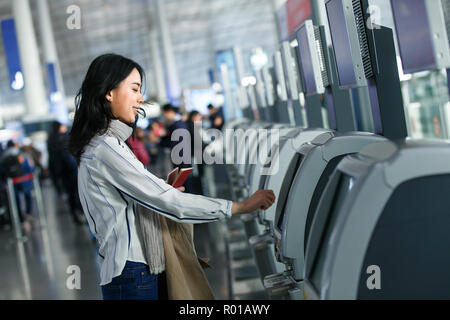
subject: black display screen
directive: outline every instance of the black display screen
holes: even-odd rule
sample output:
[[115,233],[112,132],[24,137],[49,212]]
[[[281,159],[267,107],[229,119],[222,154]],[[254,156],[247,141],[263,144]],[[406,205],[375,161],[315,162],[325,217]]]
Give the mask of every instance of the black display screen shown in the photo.
[[340,86],[348,88],[358,86],[354,68],[354,63],[352,58],[352,54],[349,37],[347,32],[345,16],[343,5],[341,0],[330,0],[326,5],[327,13],[331,35],[336,61]]
[[396,29],[398,44],[403,65],[404,73],[412,73],[426,70],[433,69],[435,65],[433,46],[431,39],[431,32],[429,28],[429,23],[424,0],[391,0],[392,10]]
[[311,272],[310,281],[315,288],[319,293],[322,286],[324,261],[329,251],[330,245],[332,240],[331,235],[337,219],[338,214],[348,194],[352,187],[353,178],[346,175],[341,175],[339,179],[340,179],[335,192],[333,202],[330,207],[319,245]]
[[305,82],[306,95],[311,95],[317,93],[317,87],[315,79],[314,69],[313,68],[312,57],[310,53],[309,43],[307,38],[307,34],[306,27],[302,26],[297,33],[297,40],[299,45],[298,48],[300,58],[300,62],[303,72],[304,84]]

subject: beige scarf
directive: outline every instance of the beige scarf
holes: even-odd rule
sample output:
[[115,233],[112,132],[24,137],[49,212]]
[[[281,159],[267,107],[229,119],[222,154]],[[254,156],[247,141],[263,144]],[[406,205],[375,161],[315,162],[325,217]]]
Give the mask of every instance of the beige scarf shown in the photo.
[[[142,243],[145,257],[150,267],[150,271],[155,274],[161,272],[161,263],[165,263],[166,275],[169,299],[174,300],[209,300],[214,299],[214,297],[202,267],[210,267],[205,261],[198,258],[195,249],[193,238],[193,224],[179,223],[164,217],[155,213],[151,210],[138,204],[136,212],[136,217],[141,235],[143,239]],[[164,255],[160,254],[163,249]]]
[[136,204],[136,224],[139,237],[143,246],[144,255],[149,266],[150,272],[152,274],[158,274],[165,271],[165,257],[160,220],[159,215],[153,211],[139,204]]

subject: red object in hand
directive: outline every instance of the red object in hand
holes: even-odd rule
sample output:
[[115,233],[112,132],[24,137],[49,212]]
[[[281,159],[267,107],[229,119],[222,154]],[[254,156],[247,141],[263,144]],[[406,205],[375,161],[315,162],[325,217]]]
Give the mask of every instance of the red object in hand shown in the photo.
[[193,170],[192,168],[187,168],[179,170],[179,173],[173,184],[173,187],[176,188],[183,186],[188,177]]

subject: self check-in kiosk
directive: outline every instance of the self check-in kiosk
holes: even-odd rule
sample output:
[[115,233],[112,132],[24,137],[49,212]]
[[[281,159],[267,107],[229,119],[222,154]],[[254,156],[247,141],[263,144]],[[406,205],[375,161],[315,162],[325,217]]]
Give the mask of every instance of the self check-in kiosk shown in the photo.
[[[260,212],[257,217],[259,223],[258,234],[250,238],[249,241],[256,255],[259,255],[258,267],[263,281],[265,277],[275,273],[281,273],[284,269],[284,265],[276,261],[274,254],[273,233],[273,224],[276,208],[285,200],[288,195],[288,190],[299,164],[297,154],[298,149],[322,133],[329,132],[327,129],[307,129],[303,130],[292,130],[285,136],[280,138],[280,144],[278,152],[272,155],[270,165],[272,170],[268,170],[266,175],[261,177],[261,179],[254,179],[254,187],[257,182],[259,188],[274,191],[277,200],[275,204],[267,210]],[[271,292],[273,296],[279,296],[278,289]],[[268,169],[262,167],[259,169]]]
[[[348,156],[342,160],[330,179],[321,197],[307,235],[305,263],[305,296],[310,299],[446,299],[450,298],[448,269],[450,261],[447,254],[450,244],[447,229],[449,225],[447,186],[450,182],[450,170],[447,159],[450,151],[448,142],[403,140],[388,141],[368,146],[357,155]],[[404,14],[416,13],[415,24],[425,20],[419,17],[427,14],[426,0],[409,2],[392,0],[395,25],[408,25],[403,21],[399,21]],[[416,56],[417,52],[402,50],[401,56],[411,68],[428,68],[424,60],[420,63]],[[416,30],[427,31],[427,25],[417,25],[410,29],[410,38]],[[369,3],[361,1],[363,12]],[[398,33],[399,38],[407,36],[405,31]],[[407,10],[398,15],[397,10]]]
[[[258,140],[258,158],[254,165],[249,165],[246,173],[249,178],[248,190],[248,194],[252,194],[259,189],[264,189],[266,179],[273,174],[278,173],[280,164],[278,156],[280,152],[289,141],[304,129],[296,127],[292,128],[277,128],[273,131],[269,131]],[[244,223],[244,227],[251,246],[258,270],[262,281],[265,276],[273,273],[275,269],[275,262],[273,258],[273,250],[265,244],[261,245],[255,244],[255,239],[262,231],[257,219],[258,216],[256,212],[252,214],[240,217]],[[254,151],[254,157],[256,152],[256,147]]]
[[274,223],[274,230],[275,252],[278,261],[283,262],[286,266],[286,270],[279,279],[285,284],[290,280],[292,284],[288,291],[289,295],[294,299],[303,298],[303,289],[304,253],[305,240],[308,234],[307,229],[314,216],[316,206],[330,175],[336,167],[340,160],[347,155],[356,153],[368,145],[387,140],[383,137],[368,133],[348,133],[344,134],[333,132],[328,132],[317,137],[310,143],[305,145],[298,150],[299,165],[288,191],[288,196],[284,202],[277,207]]
[[[335,51],[339,84],[342,89],[368,85],[372,94],[370,107],[378,128],[377,133],[386,134],[392,138],[401,138],[406,136],[406,128],[404,124],[404,114],[396,63],[395,49],[391,30],[380,28],[379,33],[366,33],[362,19],[364,19],[362,1],[330,0],[326,4]],[[289,297],[300,300],[303,296],[303,280],[305,247],[309,226],[314,218],[315,210],[329,177],[344,156],[358,153],[363,147],[386,140],[384,137],[362,133],[327,133],[316,138],[313,142],[299,150],[301,161],[294,180],[289,189],[289,195],[284,203],[278,207],[274,223],[275,250],[278,260],[286,264],[286,272],[268,277],[266,283],[267,290],[278,290],[278,281],[284,288],[291,280],[291,287],[287,286]],[[312,72],[305,72],[305,83],[314,83],[324,73],[316,74]],[[393,110],[388,110],[386,85],[380,81],[389,81],[393,87],[387,90],[393,94],[392,103],[389,107]],[[308,35],[307,27],[303,26],[303,31],[299,30],[300,36],[299,48]],[[387,119],[387,114],[394,115],[399,123],[396,128],[393,123],[394,119]],[[342,117],[354,117],[354,113],[340,114],[338,109],[334,111]],[[381,53],[374,50],[382,48],[392,49]],[[391,91],[398,86],[398,92]],[[389,76],[397,76],[389,80]],[[333,104],[332,99],[328,100]]]
[[305,295],[311,299],[450,299],[450,255],[450,237],[447,229],[450,223],[448,191],[450,187],[450,144],[446,142],[414,141],[410,140],[402,143],[385,142],[370,146],[357,155],[346,157],[339,165],[326,188],[311,227],[305,261]]

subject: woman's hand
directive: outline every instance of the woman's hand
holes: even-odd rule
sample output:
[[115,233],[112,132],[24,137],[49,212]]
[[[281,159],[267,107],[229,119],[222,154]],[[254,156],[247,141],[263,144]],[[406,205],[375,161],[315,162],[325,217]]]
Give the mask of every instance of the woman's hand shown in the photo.
[[185,187],[184,186],[180,186],[182,187],[175,188],[181,192],[184,192],[185,191]]
[[272,190],[258,190],[246,200],[242,202],[233,202],[232,207],[232,214],[236,214],[251,213],[259,209],[265,210],[269,208],[273,204],[275,200],[275,196]]

